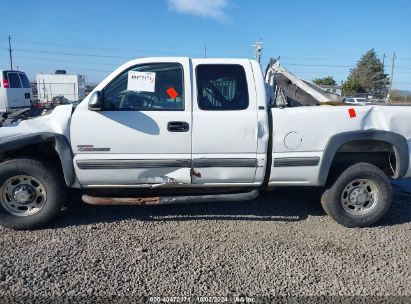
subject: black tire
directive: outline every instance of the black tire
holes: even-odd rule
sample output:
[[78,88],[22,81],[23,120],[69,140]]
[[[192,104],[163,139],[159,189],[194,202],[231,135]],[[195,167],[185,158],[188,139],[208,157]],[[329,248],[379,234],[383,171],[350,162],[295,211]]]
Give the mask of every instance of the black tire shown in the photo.
[[[9,228],[17,230],[23,230],[34,229],[43,226],[53,220],[60,212],[66,199],[67,190],[61,173],[55,168],[48,163],[42,160],[23,158],[16,158],[18,159],[8,160],[0,164],[0,225]],[[44,199],[44,205],[34,214],[23,216],[14,215],[13,213],[6,209],[6,201],[3,197],[6,186],[8,180],[17,176],[26,176],[31,177],[40,182],[46,193],[46,199]]]
[[[385,173],[376,166],[366,163],[359,163],[349,167],[344,171],[341,174],[323,194],[321,199],[321,203],[326,213],[330,216],[337,222],[342,225],[349,228],[360,227],[366,227],[372,225],[381,219],[387,212],[391,204],[393,195],[391,183]],[[365,183],[369,182],[376,191],[378,199],[370,198],[371,203],[366,201],[369,195],[372,191],[367,190],[367,185],[365,185],[363,190],[359,185],[360,191],[365,191],[371,192],[365,194],[367,198],[361,206],[362,201],[360,201],[358,208],[365,206],[362,210],[348,210],[353,208],[357,208],[356,204],[351,204],[349,199],[354,190],[355,186],[357,180],[363,180]],[[365,209],[368,203],[368,210]]]

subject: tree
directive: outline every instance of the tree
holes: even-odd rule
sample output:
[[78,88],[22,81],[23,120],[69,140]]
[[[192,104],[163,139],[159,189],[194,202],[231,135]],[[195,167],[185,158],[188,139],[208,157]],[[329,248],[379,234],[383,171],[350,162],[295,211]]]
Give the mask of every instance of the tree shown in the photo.
[[346,95],[352,95],[358,93],[364,93],[365,91],[365,90],[361,85],[357,79],[352,75],[350,75],[347,80],[342,86],[342,93]]
[[[351,70],[349,78],[347,80],[347,88],[354,89],[358,89],[362,88],[364,92],[375,94],[386,94],[388,91],[388,86],[389,82],[388,75],[384,73],[384,67],[381,61],[378,57],[374,49],[371,49],[363,55],[357,64],[355,68]],[[358,91],[353,93],[359,93]]]
[[314,79],[313,81],[316,85],[323,86],[331,86],[336,85],[336,81],[334,80],[332,76],[326,76],[328,77]]

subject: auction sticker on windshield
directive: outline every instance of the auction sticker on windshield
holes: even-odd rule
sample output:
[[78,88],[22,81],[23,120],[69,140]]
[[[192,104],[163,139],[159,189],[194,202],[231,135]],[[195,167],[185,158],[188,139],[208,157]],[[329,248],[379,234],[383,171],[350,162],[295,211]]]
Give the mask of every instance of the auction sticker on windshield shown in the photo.
[[128,77],[127,90],[131,91],[144,92],[155,92],[155,87],[156,73],[154,72],[147,72],[129,71],[128,73]]

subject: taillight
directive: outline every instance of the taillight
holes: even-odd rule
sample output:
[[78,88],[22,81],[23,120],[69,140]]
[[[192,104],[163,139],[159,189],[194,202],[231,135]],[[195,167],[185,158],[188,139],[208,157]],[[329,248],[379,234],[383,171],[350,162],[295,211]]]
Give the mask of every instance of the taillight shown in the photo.
[[9,81],[6,79],[4,79],[3,82],[3,87],[5,88],[9,88]]

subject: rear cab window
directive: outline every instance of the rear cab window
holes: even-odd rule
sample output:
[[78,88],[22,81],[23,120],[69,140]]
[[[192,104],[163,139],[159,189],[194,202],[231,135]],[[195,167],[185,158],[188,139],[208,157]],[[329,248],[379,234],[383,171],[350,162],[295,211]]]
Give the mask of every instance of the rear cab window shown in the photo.
[[197,92],[198,100],[198,105],[200,109],[205,110],[219,111],[232,110],[244,110],[248,108],[249,100],[246,75],[243,66],[235,64],[201,64],[196,67]]

